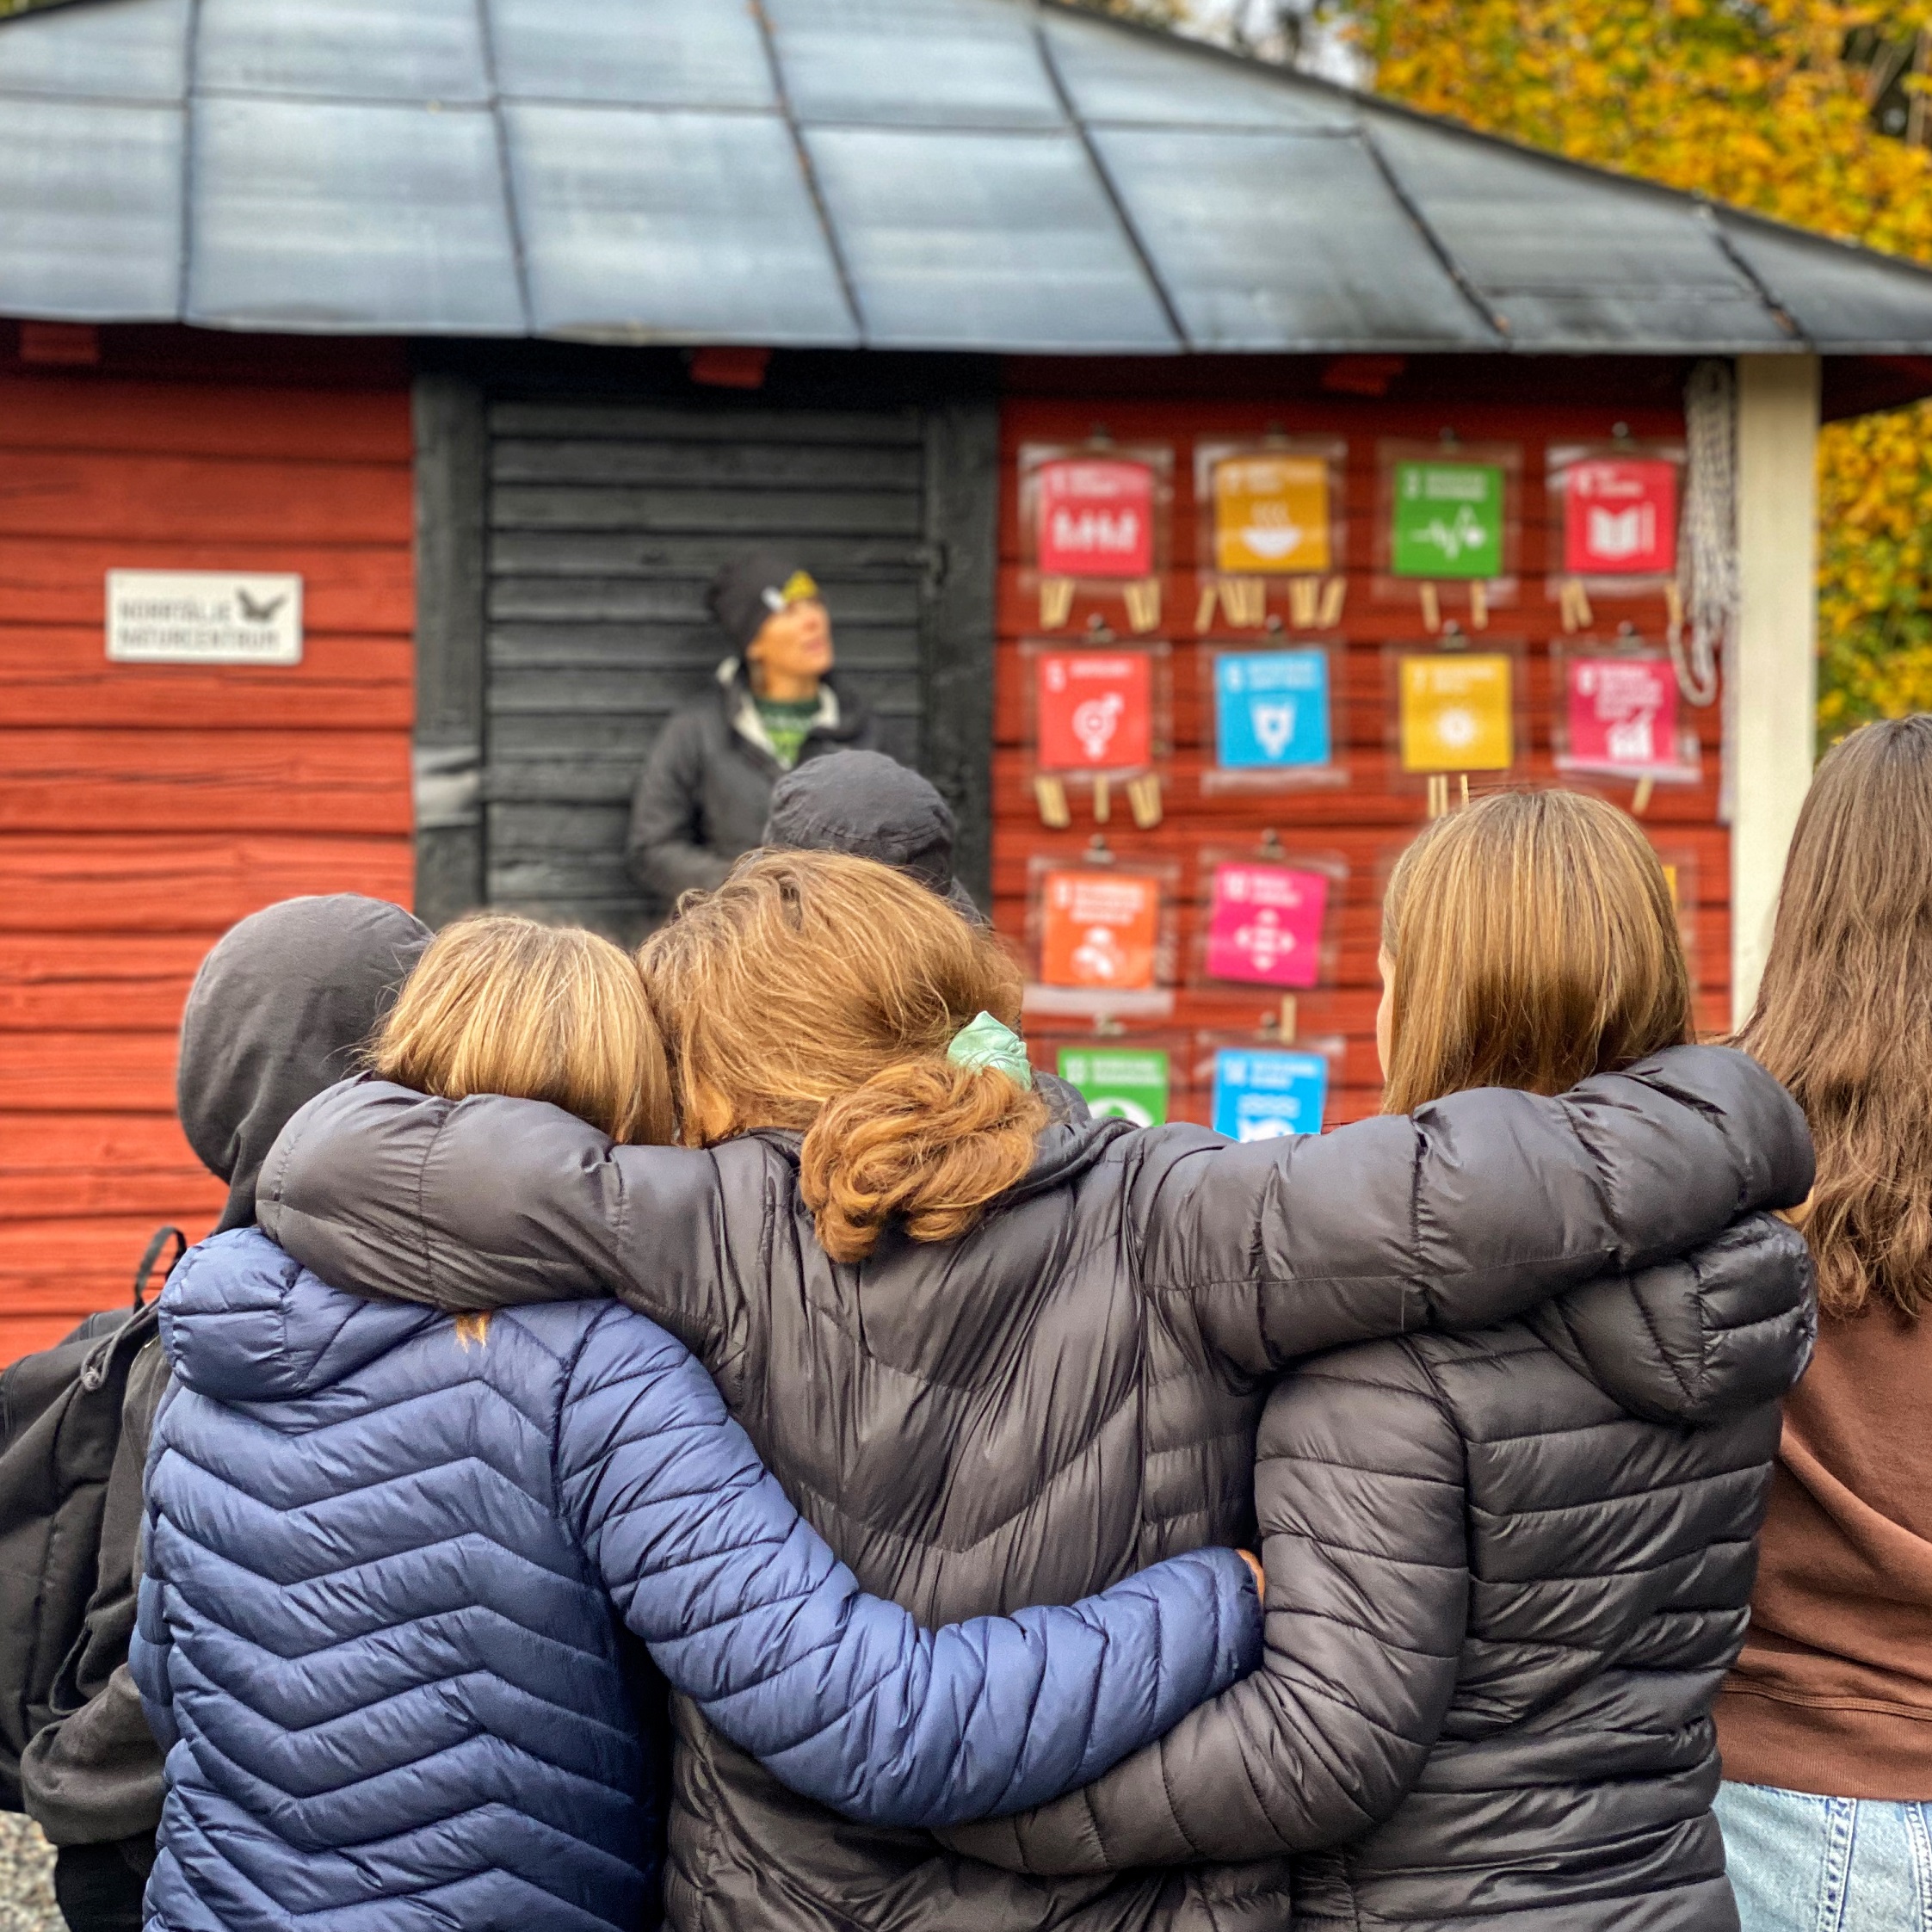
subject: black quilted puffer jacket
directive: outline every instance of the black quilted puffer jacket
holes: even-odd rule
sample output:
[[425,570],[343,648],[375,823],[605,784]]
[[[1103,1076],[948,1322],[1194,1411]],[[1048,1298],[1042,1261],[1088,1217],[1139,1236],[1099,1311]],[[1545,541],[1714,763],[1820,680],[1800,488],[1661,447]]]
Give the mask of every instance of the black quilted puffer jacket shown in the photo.
[[1256,1492],[1269,1585],[1266,1665],[1092,1786],[1021,1818],[947,1834],[951,1843],[1022,1871],[1061,1874],[1307,1852],[1295,1870],[1295,1918],[1303,1928],[1490,1929],[1490,1932],[1735,1932],[1738,1922],[1712,1802],[1720,1777],[1710,1704],[1743,1641],[1784,1394],[1807,1363],[1817,1326],[1808,1250],[1783,1224],[1749,1223],[1688,1261],[1596,1284],[1512,1323],[1471,1335],[1429,1335],[1338,1351],[1291,1373],[1269,1399],[1259,1432]]
[[[448,1103],[372,1081],[334,1089],[293,1120],[269,1163],[260,1214],[271,1236],[326,1279],[454,1309],[614,1291],[675,1332],[699,1355],[788,1493],[869,1587],[930,1621],[1081,1596],[1167,1553],[1252,1536],[1255,1431],[1272,1378],[1295,1357],[1355,1341],[1492,1324],[1608,1273],[1628,1273],[1711,1242],[1739,1214],[1802,1199],[1812,1169],[1803,1119],[1779,1086],[1740,1054],[1685,1047],[1553,1100],[1486,1089],[1315,1138],[1235,1146],[1195,1127],[1061,1121],[1046,1130],[1028,1178],[956,1242],[921,1245],[890,1232],[863,1265],[831,1263],[799,1197],[796,1136],[761,1133],[705,1151],[616,1147],[556,1108],[497,1098]],[[1286,1860],[1049,1880],[947,1854],[928,1835],[852,1826],[791,1795],[684,1708],[678,1710],[667,1914],[685,1932],[779,1927],[962,1932],[1278,1932],[1290,1908]]]

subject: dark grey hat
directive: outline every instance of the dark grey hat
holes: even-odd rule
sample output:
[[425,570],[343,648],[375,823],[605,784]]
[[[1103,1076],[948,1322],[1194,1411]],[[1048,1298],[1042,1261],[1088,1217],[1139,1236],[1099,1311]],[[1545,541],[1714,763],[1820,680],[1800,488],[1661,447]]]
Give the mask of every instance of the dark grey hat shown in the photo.
[[906,873],[977,921],[983,915],[954,875],[954,815],[927,779],[880,751],[849,750],[806,760],[778,781],[774,790],[762,841],[767,846],[836,852],[879,861]]
[[708,589],[705,603],[727,635],[734,650],[743,651],[769,617],[790,603],[821,596],[818,584],[795,557],[772,550],[751,552],[721,566]]

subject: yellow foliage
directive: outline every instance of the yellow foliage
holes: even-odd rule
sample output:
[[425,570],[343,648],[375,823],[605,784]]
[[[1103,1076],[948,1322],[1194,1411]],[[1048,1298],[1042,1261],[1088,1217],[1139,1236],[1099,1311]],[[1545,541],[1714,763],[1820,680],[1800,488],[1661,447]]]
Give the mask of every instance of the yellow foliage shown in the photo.
[[[1829,0],[1360,0],[1347,13],[1381,92],[1492,133],[1750,208],[1836,236],[1932,262],[1932,152],[1880,133],[1870,119],[1861,73],[1842,58],[1854,30],[1873,27],[1896,40],[1932,27],[1932,0],[1879,8]],[[1932,707],[1932,404],[1829,427],[1820,441],[1820,731],[1827,740],[1867,718]]]

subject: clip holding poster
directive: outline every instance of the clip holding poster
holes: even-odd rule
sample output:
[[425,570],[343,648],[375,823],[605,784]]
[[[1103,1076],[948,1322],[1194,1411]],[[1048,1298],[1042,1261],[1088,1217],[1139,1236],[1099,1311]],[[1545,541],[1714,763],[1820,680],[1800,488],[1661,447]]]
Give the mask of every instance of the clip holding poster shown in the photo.
[[1668,652],[1631,643],[1595,645],[1583,642],[1553,645],[1551,654],[1556,709],[1552,725],[1556,766],[1561,772],[1650,783],[1695,783],[1702,773],[1696,731],[1683,721],[1676,670]]
[[1515,766],[1527,738],[1521,707],[1524,685],[1520,644],[1486,640],[1476,648],[1389,645],[1384,657],[1392,695],[1392,744],[1399,773],[1409,778],[1508,771]]
[[1380,602],[1417,605],[1430,632],[1441,628],[1447,609],[1460,598],[1472,629],[1485,629],[1492,609],[1514,604],[1517,599],[1522,448],[1515,442],[1465,443],[1446,436],[1438,442],[1385,439],[1378,444],[1379,504],[1374,597]]
[[1194,447],[1194,477],[1198,522],[1196,556],[1205,560],[1197,577],[1201,587],[1196,628],[1204,633],[1213,627],[1217,603],[1228,628],[1260,629],[1268,620],[1270,600],[1285,597],[1296,629],[1330,627],[1340,620],[1343,577],[1345,555],[1344,478],[1348,444],[1336,437],[1289,437],[1276,432],[1261,438],[1201,440]]
[[1337,752],[1337,688],[1346,655],[1332,644],[1285,639],[1265,648],[1201,646],[1199,651],[1204,707],[1213,722],[1213,757],[1201,769],[1203,793],[1244,789],[1258,790],[1348,782],[1348,768]]
[[1102,848],[1083,861],[1035,855],[1029,862],[1029,904],[1034,975],[1025,992],[1026,1010],[1043,1014],[1164,1016],[1173,1009],[1174,901],[1179,871],[1170,861],[1117,862]]
[[1089,791],[1096,823],[1107,824],[1111,818],[1114,787],[1124,786],[1135,823],[1145,830],[1159,822],[1161,770],[1170,747],[1170,646],[1164,641],[1139,644],[1062,644],[1048,639],[1022,639],[1020,649],[1028,699],[1027,729],[1042,820],[1050,825],[1071,824],[1067,794],[1073,787]]
[[1031,443],[1022,445],[1017,460],[1023,591],[1038,596],[1040,628],[1052,632],[1093,614],[1096,605],[1139,634],[1157,628],[1162,613],[1161,579],[1169,566],[1174,451],[1169,444],[1117,444],[1100,435],[1084,444]]
[[1295,993],[1334,984],[1337,959],[1336,927],[1348,867],[1338,855],[1289,852],[1270,831],[1258,847],[1207,846],[1200,852],[1201,908],[1194,951],[1195,981],[1204,987],[1254,986]]
[[1343,1056],[1345,1043],[1338,1039],[1311,1040],[1286,1046],[1270,1035],[1204,1032],[1197,1035],[1196,1082],[1209,1092],[1212,1128],[1231,1140],[1250,1142],[1321,1132],[1325,1117],[1334,1069]]
[[1676,581],[1686,447],[1680,442],[1640,442],[1621,436],[1610,441],[1552,446],[1546,454],[1547,491],[1552,520],[1550,554],[1563,560],[1546,576],[1546,595],[1561,607],[1565,630],[1581,629],[1591,622],[1591,600],[1660,596]]

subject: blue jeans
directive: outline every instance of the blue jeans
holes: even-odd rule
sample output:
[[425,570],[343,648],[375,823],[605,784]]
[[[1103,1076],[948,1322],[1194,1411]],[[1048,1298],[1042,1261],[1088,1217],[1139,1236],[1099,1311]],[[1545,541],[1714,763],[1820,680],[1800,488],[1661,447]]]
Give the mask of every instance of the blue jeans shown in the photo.
[[1749,1784],[1725,1782],[1715,1802],[1743,1932],[1932,1932],[1932,1804],[1825,1797]]

